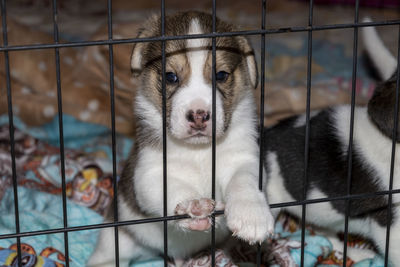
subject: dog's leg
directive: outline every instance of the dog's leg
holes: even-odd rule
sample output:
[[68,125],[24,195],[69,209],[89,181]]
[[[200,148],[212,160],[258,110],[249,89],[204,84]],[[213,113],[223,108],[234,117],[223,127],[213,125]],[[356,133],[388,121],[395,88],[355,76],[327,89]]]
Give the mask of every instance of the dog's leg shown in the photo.
[[[363,43],[369,56],[376,67],[381,77],[384,81],[390,78],[394,73],[396,69],[397,65],[397,60],[385,46],[382,40],[379,36],[375,27],[362,27],[362,33]],[[362,22],[371,22],[371,18],[364,18]]]
[[[101,229],[98,240],[96,248],[86,265],[86,266],[91,267],[108,267],[115,266],[115,244],[114,229],[115,228],[111,227]],[[132,237],[126,232],[125,232],[121,227],[118,233],[119,255],[119,266],[124,267],[128,267],[131,260],[138,257],[141,257],[150,253],[148,250],[135,243]]]
[[231,179],[227,186],[225,194],[226,204],[225,209],[225,213],[227,220],[227,224],[234,235],[250,243],[260,242],[264,241],[267,237],[273,233],[274,227],[274,219],[268,206],[268,204],[264,194],[258,190],[257,178],[245,168],[240,168]]
[[174,194],[169,198],[168,203],[168,208],[174,208],[174,214],[179,215],[188,214],[192,219],[179,220],[175,222],[177,226],[186,229],[199,231],[203,231],[207,230],[211,227],[212,223],[210,217],[213,212],[215,208],[216,204],[214,200],[208,198],[204,198],[193,188],[188,185],[183,185],[181,181],[176,181],[176,184],[172,183],[171,188],[173,188],[175,192],[180,192]]
[[187,214],[194,219],[184,220],[177,221],[179,226],[185,228],[192,230],[203,231],[207,230],[211,227],[212,223],[210,216],[213,212],[215,208],[216,204],[214,200],[206,198],[202,198],[200,199],[195,199],[184,201],[180,203],[176,206],[175,213],[178,215]]

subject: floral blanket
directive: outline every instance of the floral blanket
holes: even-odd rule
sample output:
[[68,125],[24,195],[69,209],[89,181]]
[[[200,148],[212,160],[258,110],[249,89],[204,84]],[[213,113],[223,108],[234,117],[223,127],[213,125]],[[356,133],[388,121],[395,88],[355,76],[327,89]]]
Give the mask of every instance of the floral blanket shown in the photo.
[[[63,222],[61,190],[61,172],[58,127],[57,118],[42,127],[33,127],[29,128],[17,118],[14,118],[15,129],[15,147],[20,223],[21,232],[59,228],[63,228]],[[112,200],[113,194],[111,136],[108,128],[93,124],[83,123],[69,116],[64,116],[65,166],[67,197],[67,210],[68,226],[76,226],[100,223],[104,220],[102,216]],[[0,235],[15,232],[14,201],[12,183],[12,173],[8,121],[8,117],[0,115],[0,215]],[[64,266],[64,243],[63,234],[54,234],[21,238],[24,266]],[[69,246],[71,266],[84,266],[93,249],[96,242],[96,230],[69,233]],[[0,265],[11,266],[16,265],[16,239],[0,239]],[[117,135],[117,153],[118,171],[122,163],[122,159],[126,158],[133,143],[130,139]]]
[[[19,203],[20,227],[21,232],[59,228],[63,228],[63,221],[60,170],[60,158],[58,128],[57,118],[42,127],[27,127],[19,118],[14,118],[15,129],[15,148]],[[99,125],[81,122],[70,116],[64,116],[65,166],[67,197],[68,226],[76,226],[101,223],[105,210],[112,201],[113,195],[111,136],[108,128]],[[8,121],[8,117],[0,115],[0,266],[17,266],[16,239],[1,239],[1,235],[15,233],[15,219]],[[262,266],[282,266],[291,267],[300,266],[301,228],[297,220],[285,214],[281,214],[276,223],[274,239],[267,240],[262,247]],[[65,266],[64,243],[63,233],[25,237],[21,238],[23,266]],[[342,266],[343,258],[341,251],[344,247],[339,234],[331,236],[307,225],[305,244],[305,266],[331,267]],[[237,265],[244,266],[255,265],[257,252],[254,247],[233,240],[216,250],[216,265],[228,267]],[[69,250],[70,266],[84,266],[95,246],[98,230],[69,232]],[[375,251],[372,245],[356,237],[351,237],[348,244],[349,248],[357,258],[346,258],[346,266],[359,267],[370,266],[377,267],[384,266],[382,259]],[[118,173],[133,144],[133,140],[117,134],[117,153]],[[206,251],[184,262],[184,266],[209,266],[211,262],[210,252]],[[163,259],[156,258],[150,261],[132,263],[131,267],[144,267],[163,266]]]

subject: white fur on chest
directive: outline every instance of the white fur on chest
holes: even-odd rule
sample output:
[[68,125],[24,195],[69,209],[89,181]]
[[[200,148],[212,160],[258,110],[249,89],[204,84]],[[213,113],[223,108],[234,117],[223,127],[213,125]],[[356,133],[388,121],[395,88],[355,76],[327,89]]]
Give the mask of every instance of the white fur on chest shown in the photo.
[[[219,139],[216,146],[216,201],[224,201],[225,191],[231,179],[238,171],[244,169],[258,178],[259,166],[259,151],[254,116],[254,104],[251,94],[247,94],[237,106],[232,116],[230,127],[223,138]],[[200,197],[211,198],[212,186],[212,151],[211,144],[204,146],[185,144],[168,136],[167,141],[167,194],[169,199],[182,195],[195,199]],[[136,199],[140,209],[157,217],[163,213],[163,154],[162,149],[149,146],[139,151],[133,178]],[[208,247],[210,240],[210,233],[198,232],[192,232],[184,234],[180,231],[175,231],[171,221],[168,240],[170,244],[169,253],[177,257],[184,257],[203,247]],[[154,223],[132,226],[128,227],[141,242],[155,248],[162,250],[163,242],[163,223]],[[128,208],[129,204],[121,197],[120,206],[125,206],[120,209],[121,219],[126,220],[148,218],[141,214],[137,214]],[[221,241],[230,234],[222,220],[219,225],[216,239]],[[168,206],[168,215],[174,215],[174,207]],[[190,196],[190,190],[194,190],[196,194]],[[189,242],[195,238],[196,242]]]
[[[254,117],[253,102],[250,95],[239,103],[232,117],[232,121],[230,127],[223,138],[217,141],[216,150],[216,200],[222,200],[221,195],[230,179],[241,164],[248,164],[253,173],[258,176],[259,167],[258,163],[259,151],[258,145],[256,139],[256,133]],[[203,146],[185,144],[169,137],[167,139],[167,179],[169,184],[172,180],[189,184],[200,192],[203,197],[211,198],[212,182],[212,149],[211,145]],[[139,203],[145,210],[154,211],[162,208],[162,191],[161,193],[163,177],[162,175],[163,161],[163,153],[160,148],[147,147],[140,151],[135,171],[135,179],[134,177],[135,188],[141,188],[134,193],[139,195],[144,194],[150,194],[159,199],[159,205],[147,207],[147,203]],[[167,193],[173,194],[176,192],[172,191]]]

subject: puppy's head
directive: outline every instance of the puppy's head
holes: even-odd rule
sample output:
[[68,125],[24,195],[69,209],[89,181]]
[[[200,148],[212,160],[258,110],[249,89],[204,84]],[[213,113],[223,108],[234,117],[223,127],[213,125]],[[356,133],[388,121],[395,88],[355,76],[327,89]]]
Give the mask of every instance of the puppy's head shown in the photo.
[[[390,138],[393,138],[394,118],[395,113],[396,91],[397,76],[393,75],[389,80],[377,86],[375,90],[373,95],[368,104],[368,112],[369,116],[372,121],[382,133]],[[399,143],[400,141],[400,122],[397,128],[397,135],[396,142]],[[400,118],[400,112],[399,114],[398,118]]]
[[[165,49],[166,67],[165,71],[167,128],[171,137],[193,144],[202,144],[210,142],[212,133],[212,38],[173,40],[165,42]],[[216,138],[222,137],[230,125],[232,113],[238,103],[249,91],[257,86],[257,72],[254,54],[247,39],[243,37],[222,37],[216,39]],[[131,60],[132,73],[142,79],[136,103],[137,116],[151,127],[161,131],[162,127],[161,119],[162,113],[162,42],[145,42],[136,44],[133,50]],[[198,12],[186,12],[166,17],[165,24],[165,36],[212,33],[212,15]],[[143,38],[161,35],[161,23],[159,17],[155,16],[147,21],[137,37]],[[232,31],[233,27],[217,19],[216,24],[216,32],[227,32]]]

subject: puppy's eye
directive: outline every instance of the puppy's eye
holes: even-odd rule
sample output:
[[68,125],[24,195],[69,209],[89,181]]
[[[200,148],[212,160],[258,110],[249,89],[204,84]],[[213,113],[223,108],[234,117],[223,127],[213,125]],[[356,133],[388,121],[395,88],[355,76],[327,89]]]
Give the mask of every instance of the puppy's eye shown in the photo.
[[174,84],[179,82],[179,78],[178,77],[175,73],[171,72],[167,72],[165,78],[166,76],[166,82],[169,84]]
[[216,81],[219,82],[225,82],[227,79],[229,75],[230,74],[224,71],[219,71],[216,75]]

